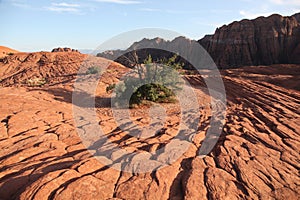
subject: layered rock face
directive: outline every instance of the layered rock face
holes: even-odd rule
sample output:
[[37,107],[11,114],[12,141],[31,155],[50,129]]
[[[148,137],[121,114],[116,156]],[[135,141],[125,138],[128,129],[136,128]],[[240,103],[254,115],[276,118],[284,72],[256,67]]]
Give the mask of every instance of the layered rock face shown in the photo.
[[[262,17],[252,20],[244,20],[225,25],[217,29],[215,34],[206,36],[198,41],[210,55],[219,68],[233,68],[243,66],[281,64],[300,64],[300,12],[290,17],[283,17],[276,14],[269,17]],[[167,49],[176,51],[176,53],[181,52],[188,58],[195,56],[200,56],[196,46],[196,41],[182,37],[178,37],[171,41],[166,41],[160,38],[148,39],[144,39],[135,43],[125,51],[120,50],[103,52],[98,54],[98,56],[114,60],[122,64],[128,66],[120,56],[135,49],[149,48],[145,50],[139,50],[138,54],[142,62],[150,53],[154,60],[172,56],[171,52],[165,52],[160,49]],[[187,69],[191,68],[191,64],[183,60]]]
[[225,25],[216,30],[215,34],[206,36],[198,42],[208,51],[218,66],[222,68],[228,68],[249,65],[263,65],[291,63],[300,63],[299,52],[300,54],[300,14],[296,14],[290,17],[283,17],[279,15],[272,15],[269,17],[260,17],[254,20],[243,20],[239,22],[233,22],[227,26]]

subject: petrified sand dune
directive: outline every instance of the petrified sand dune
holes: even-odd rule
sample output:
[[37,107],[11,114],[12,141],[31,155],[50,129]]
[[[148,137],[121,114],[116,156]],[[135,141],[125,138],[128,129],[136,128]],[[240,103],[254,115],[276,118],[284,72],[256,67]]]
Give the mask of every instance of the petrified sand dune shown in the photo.
[[18,53],[18,51],[4,46],[0,46],[0,58],[6,57],[7,55],[11,54]]
[[[18,53],[6,57],[2,59],[2,62],[0,62],[0,86],[26,86],[28,80],[37,79],[45,79],[46,85],[53,85],[71,81],[76,77],[77,73],[85,73],[89,66],[90,67],[95,67],[99,66],[120,65],[118,64],[103,58],[98,58],[80,53],[76,51],[66,52],[55,51],[55,52]],[[77,72],[81,67],[84,71]]]
[[[0,199],[143,199],[300,199],[299,158],[299,138],[300,96],[299,87],[300,65],[285,65],[250,67],[222,71],[228,99],[226,123],[217,145],[209,155],[203,158],[198,157],[197,153],[208,129],[211,112],[207,92],[199,87],[203,84],[199,75],[186,75],[199,98],[200,114],[199,130],[188,150],[174,162],[151,173],[136,173],[122,172],[101,163],[87,151],[76,131],[72,107],[73,75],[66,79],[58,79],[54,77],[75,73],[85,56],[75,52],[59,53],[18,54],[9,57],[0,66],[1,81],[0,111]],[[117,79],[129,69],[116,64],[110,66],[101,77],[96,92],[96,109],[99,125],[111,142],[129,151],[136,152],[148,152],[154,156],[157,149],[162,148],[165,153],[160,154],[156,160],[170,159],[167,146],[176,135],[180,125],[180,111],[177,104],[162,105],[167,111],[166,121],[162,132],[150,138],[139,138],[131,136],[119,129],[113,117],[109,103],[110,94],[105,91],[106,86],[119,80]],[[149,124],[148,108],[131,110],[131,119],[140,126]],[[21,82],[35,75],[48,78],[50,84],[39,87],[27,87]],[[116,154],[105,155],[110,159],[116,158],[120,160],[125,159]],[[14,87],[16,83],[25,87]],[[44,58],[51,61],[43,63]],[[130,161],[124,163],[130,165]]]

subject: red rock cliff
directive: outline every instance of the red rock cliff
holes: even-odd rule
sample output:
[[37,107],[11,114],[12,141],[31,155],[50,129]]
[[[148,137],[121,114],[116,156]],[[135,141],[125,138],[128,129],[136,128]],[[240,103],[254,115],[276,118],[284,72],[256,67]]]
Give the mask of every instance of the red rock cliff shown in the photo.
[[252,20],[243,20],[238,22],[234,22],[228,25],[224,25],[216,30],[215,34],[206,36],[202,39],[198,41],[210,54],[218,66],[222,68],[235,67],[247,65],[267,65],[281,63],[300,63],[300,12],[290,17],[284,17],[276,14],[268,17],[262,17]]

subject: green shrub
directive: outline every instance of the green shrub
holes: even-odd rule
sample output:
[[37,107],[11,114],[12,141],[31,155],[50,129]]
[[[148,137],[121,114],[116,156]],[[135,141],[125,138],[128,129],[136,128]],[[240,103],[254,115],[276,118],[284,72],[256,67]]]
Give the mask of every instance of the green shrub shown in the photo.
[[[147,59],[143,62],[145,63],[137,65],[137,71],[135,75],[126,78],[123,82],[123,84],[119,84],[116,89],[116,97],[121,100],[129,101],[129,105],[131,108],[135,104],[140,104],[146,101],[149,101],[159,103],[168,103],[175,102],[175,95],[174,91],[181,89],[181,79],[179,73],[175,70],[181,69],[181,65],[175,62],[176,58],[175,56],[167,60],[160,60],[161,63],[153,63],[150,54]],[[127,94],[132,94],[129,100]],[[108,90],[111,88],[107,88],[107,92]]]
[[34,87],[40,87],[46,84],[47,80],[46,82],[45,78],[39,77],[34,77],[36,78],[32,78],[27,80],[26,81],[27,86]]
[[107,93],[112,90],[115,89],[116,85],[115,82],[114,84],[110,84],[107,88],[106,86],[106,91]]
[[94,67],[89,67],[87,71],[86,70],[86,74],[99,74],[101,72],[101,68],[97,66],[92,66]]
[[149,83],[151,84],[147,84],[143,85],[137,89],[135,91],[131,97],[129,103],[131,105],[135,104],[139,104],[143,102],[143,100],[145,100],[153,102],[164,103],[173,102],[174,100],[174,96],[175,96],[174,92],[170,89],[162,85],[154,83]]

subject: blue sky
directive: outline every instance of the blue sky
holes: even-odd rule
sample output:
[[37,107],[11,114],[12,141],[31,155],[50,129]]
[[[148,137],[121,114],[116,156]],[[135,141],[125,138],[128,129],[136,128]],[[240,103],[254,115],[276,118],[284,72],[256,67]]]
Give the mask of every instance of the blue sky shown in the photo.
[[207,1],[199,0],[187,0],[185,1],[173,0],[75,0],[71,1],[67,0],[0,0],[0,15],[2,23],[0,31],[0,45],[6,46],[23,51],[37,51],[44,50],[49,51],[55,47],[69,47],[79,49],[94,49],[108,39],[123,32],[129,31],[142,28],[162,28],[172,30],[178,32],[191,39],[200,39],[206,34],[212,34],[216,28],[233,21],[240,20],[245,18],[252,19],[258,16],[267,16],[273,13],[278,13],[284,15],[290,15],[300,11],[300,0],[211,0]]

